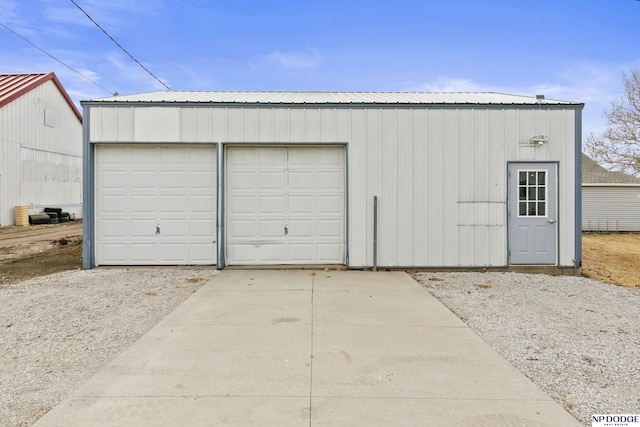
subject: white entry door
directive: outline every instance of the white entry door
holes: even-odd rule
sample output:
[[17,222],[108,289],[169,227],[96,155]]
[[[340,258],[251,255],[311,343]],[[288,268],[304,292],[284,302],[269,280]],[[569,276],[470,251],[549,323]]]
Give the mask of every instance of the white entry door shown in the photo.
[[231,265],[304,264],[345,264],[345,156],[343,147],[229,147],[225,155],[226,173],[226,264]]
[[98,145],[96,152],[96,265],[215,265],[217,260],[216,239],[216,146],[140,145]]
[[510,264],[533,265],[556,264],[557,229],[556,194],[556,163],[509,163],[509,255]]

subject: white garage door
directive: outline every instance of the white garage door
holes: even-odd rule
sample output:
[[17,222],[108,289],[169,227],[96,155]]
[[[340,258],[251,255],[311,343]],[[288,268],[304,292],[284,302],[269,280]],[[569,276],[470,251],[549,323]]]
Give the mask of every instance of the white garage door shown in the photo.
[[98,145],[96,151],[96,265],[174,265],[215,264],[217,259],[215,239],[216,231],[216,151],[214,146],[175,146],[147,145],[135,146],[113,145]]
[[226,262],[230,265],[303,264],[345,264],[345,156],[343,147],[256,147],[230,147],[226,153]]

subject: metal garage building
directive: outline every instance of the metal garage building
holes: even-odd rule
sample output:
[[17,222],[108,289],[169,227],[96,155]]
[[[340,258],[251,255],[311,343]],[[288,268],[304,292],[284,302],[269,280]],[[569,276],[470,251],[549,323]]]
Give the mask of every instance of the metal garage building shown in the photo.
[[54,73],[0,74],[0,225],[16,225],[14,206],[29,206],[29,210],[41,211],[44,207],[59,207],[78,217],[82,217],[82,128],[82,116]]
[[344,265],[350,268],[385,267],[429,267],[452,268],[534,265],[573,269],[579,267],[581,256],[580,232],[581,112],[584,104],[491,93],[186,92],[165,91],[84,101],[84,269],[100,265],[277,265]]

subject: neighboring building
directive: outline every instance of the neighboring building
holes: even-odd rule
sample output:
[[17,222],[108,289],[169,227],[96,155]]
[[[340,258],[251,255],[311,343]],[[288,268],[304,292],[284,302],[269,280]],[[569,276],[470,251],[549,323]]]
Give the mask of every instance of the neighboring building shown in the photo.
[[18,205],[26,205],[39,211],[46,207],[58,207],[78,217],[82,217],[82,117],[54,73],[33,74],[0,74],[0,225],[13,225],[15,221],[14,208]]
[[[376,267],[456,268],[542,265],[554,270],[579,268],[581,258],[580,199],[581,113],[584,104],[491,93],[176,92],[168,91],[84,101],[84,268],[100,265],[243,265],[342,265],[353,269]],[[377,232],[374,228],[374,196],[378,205]]]
[[582,159],[582,190],[583,194],[582,207],[583,212],[582,223],[582,231],[611,232],[640,232],[640,179],[618,171],[609,171],[597,164],[594,160],[583,154]]

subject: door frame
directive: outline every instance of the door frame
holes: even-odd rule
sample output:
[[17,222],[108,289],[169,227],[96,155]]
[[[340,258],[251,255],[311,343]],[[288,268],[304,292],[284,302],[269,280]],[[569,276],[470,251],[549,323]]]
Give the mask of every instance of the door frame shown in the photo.
[[[507,233],[507,265],[559,265],[560,248],[559,205],[560,198],[559,171],[560,168],[559,161],[508,161],[507,164]],[[513,262],[512,250],[513,250],[512,244],[513,233],[516,233],[516,228],[513,222],[512,210],[517,208],[518,198],[517,192],[512,193],[512,188],[513,180],[517,180],[517,176],[511,176],[511,168],[519,165],[525,166],[529,164],[531,169],[538,167],[553,170],[554,183],[552,183],[554,192],[552,212],[547,212],[548,222],[552,222],[554,242],[552,247],[554,251],[552,262],[533,262],[529,263],[523,262]]]

